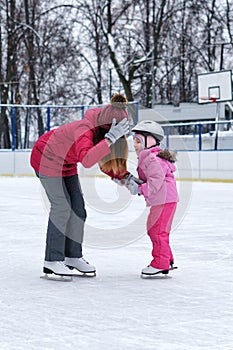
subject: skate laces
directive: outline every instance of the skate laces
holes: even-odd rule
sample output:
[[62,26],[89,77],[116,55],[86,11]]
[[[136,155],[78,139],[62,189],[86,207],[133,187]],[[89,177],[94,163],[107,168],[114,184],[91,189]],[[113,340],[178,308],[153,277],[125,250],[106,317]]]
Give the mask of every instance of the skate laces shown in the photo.
[[81,260],[87,264],[89,264],[88,260],[87,262],[82,256],[80,259]]
[[68,268],[65,263],[64,261],[57,261],[57,264],[65,268],[65,269],[69,269]]

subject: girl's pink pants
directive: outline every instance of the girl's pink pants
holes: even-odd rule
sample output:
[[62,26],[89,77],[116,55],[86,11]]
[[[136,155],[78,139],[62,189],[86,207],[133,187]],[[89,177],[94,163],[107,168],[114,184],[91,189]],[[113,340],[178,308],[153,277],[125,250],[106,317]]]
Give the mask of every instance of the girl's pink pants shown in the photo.
[[147,232],[151,240],[153,248],[152,253],[153,259],[150,264],[153,268],[168,270],[171,262],[174,262],[173,255],[170,246],[169,241],[169,237],[172,223],[173,219],[176,209],[177,203],[168,203],[163,205],[154,206],[150,208],[150,212],[147,221]]

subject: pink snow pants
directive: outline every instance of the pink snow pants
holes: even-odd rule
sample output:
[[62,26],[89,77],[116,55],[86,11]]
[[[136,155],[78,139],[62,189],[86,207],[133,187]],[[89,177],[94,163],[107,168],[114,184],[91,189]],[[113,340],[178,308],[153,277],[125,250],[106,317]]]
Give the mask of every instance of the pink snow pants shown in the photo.
[[170,262],[174,261],[172,252],[170,247],[169,240],[169,236],[173,219],[176,209],[177,203],[168,203],[163,205],[154,206],[150,208],[150,212],[147,221],[147,232],[151,240],[153,248],[152,253],[153,259],[150,264],[153,268],[168,270],[170,266]]

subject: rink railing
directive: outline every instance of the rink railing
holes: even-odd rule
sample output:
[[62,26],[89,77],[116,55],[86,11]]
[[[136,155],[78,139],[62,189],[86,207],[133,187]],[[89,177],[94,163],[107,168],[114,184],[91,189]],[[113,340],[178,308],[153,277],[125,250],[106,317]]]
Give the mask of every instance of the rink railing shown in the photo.
[[202,151],[207,150],[211,151],[229,150],[233,150],[233,120],[225,120],[223,121],[204,121],[192,122],[180,123],[162,124],[165,132],[165,137],[164,142],[167,149],[172,149],[180,151]]
[[[46,131],[66,123],[83,118],[86,110],[90,108],[101,107],[105,105],[97,105],[93,106],[87,105],[70,105],[66,106],[62,105],[8,105],[0,104],[0,108],[7,108],[7,116],[10,120],[11,144],[11,150],[14,151],[16,150],[31,149],[38,137],[37,122],[37,117],[38,107],[42,112],[43,124]],[[181,151],[202,151],[206,150],[210,151],[217,150],[233,150],[233,120],[221,120],[217,121],[204,121],[177,123],[172,123],[162,124],[165,132],[165,136],[163,144],[166,148]],[[135,105],[134,111],[136,121],[140,120],[139,113],[139,105],[137,101],[129,102],[129,106]],[[131,116],[131,127],[134,125]]]
[[[107,104],[97,105],[31,105],[9,104],[0,104],[0,108],[7,108],[7,116],[11,123],[11,145],[12,151],[19,149],[30,149],[38,137],[37,122],[37,110],[46,111],[42,113],[42,118],[45,131],[49,131],[53,128],[55,128],[60,125],[80,119],[83,119],[85,111],[91,108],[103,107]],[[128,102],[128,109],[131,120],[135,119],[137,123],[138,119],[139,104],[137,101]],[[17,128],[17,123],[20,123],[20,128]],[[129,107],[136,106],[133,110]],[[132,117],[132,113],[135,113],[134,118]]]

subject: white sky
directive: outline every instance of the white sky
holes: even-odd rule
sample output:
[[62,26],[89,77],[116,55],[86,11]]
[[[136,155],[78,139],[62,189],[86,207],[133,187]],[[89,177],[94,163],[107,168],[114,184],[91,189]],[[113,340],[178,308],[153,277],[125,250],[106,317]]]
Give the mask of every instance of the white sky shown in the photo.
[[[140,278],[140,272],[151,260],[151,247],[149,239],[144,233],[145,207],[141,197],[132,198],[108,179],[92,180],[92,187],[86,177],[81,179],[86,200],[89,217],[87,224],[86,244],[84,248],[84,256],[97,267],[97,276],[93,278],[77,278],[69,283],[46,281],[39,278],[42,270],[47,213],[38,181],[34,178],[8,178],[0,177],[0,232],[1,236],[0,261],[2,270],[0,300],[0,350],[62,350],[66,349],[89,350],[143,350],[231,350],[233,345],[233,256],[232,252],[233,242],[232,218],[233,212],[233,184],[219,183],[193,183],[190,203],[183,217],[180,217],[171,235],[171,241],[178,270],[171,272],[168,277],[146,280]],[[138,224],[136,217],[142,218]]]

